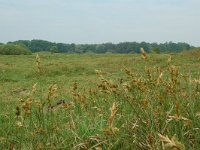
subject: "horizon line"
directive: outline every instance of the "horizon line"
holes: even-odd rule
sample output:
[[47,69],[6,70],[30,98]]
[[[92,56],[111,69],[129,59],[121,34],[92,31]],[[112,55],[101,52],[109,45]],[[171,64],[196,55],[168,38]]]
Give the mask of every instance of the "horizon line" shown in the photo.
[[152,44],[153,43],[159,44],[170,43],[170,42],[175,43],[185,43],[190,45],[191,46],[196,47],[200,47],[200,46],[195,46],[187,42],[183,41],[174,42],[174,41],[157,42],[139,41],[141,42],[135,41],[129,41],[113,42],[108,42],[110,41],[104,42],[94,42],[96,43],[92,42],[91,43],[87,42],[83,43],[75,42],[58,42],[49,40],[41,39],[33,39],[29,40],[25,39],[22,40],[21,38],[20,40],[16,40],[4,42],[0,42],[0,43],[5,44],[6,44],[19,41],[30,41],[37,40],[49,42],[59,44],[57,43],[68,44],[83,45],[90,44],[88,45],[92,44],[90,45],[95,44],[105,44],[109,43],[113,44],[128,43],[136,42],[137,43],[141,43],[143,42]]

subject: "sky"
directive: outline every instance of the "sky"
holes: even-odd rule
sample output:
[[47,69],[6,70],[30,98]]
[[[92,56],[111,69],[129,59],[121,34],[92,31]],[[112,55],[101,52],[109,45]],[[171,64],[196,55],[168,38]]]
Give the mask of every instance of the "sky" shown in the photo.
[[71,43],[101,43],[110,42],[114,43],[123,42],[131,42],[133,41],[140,42],[144,41],[149,42],[156,42],[160,43],[172,41],[173,42],[186,42],[194,46],[200,46],[200,0],[0,0],[0,42],[5,43],[9,41],[24,40],[40,39],[54,42]]

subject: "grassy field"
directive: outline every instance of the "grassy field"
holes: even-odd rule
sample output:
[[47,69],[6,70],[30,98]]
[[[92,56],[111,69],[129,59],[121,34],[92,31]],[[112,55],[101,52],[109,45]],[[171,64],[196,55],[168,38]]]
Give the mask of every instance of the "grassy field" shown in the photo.
[[40,53],[27,56],[4,56],[0,55],[0,149],[92,149],[96,150],[107,149],[170,149],[179,150],[200,148],[200,52],[196,51],[173,54],[148,54],[146,60],[142,58],[140,54],[106,54],[102,55],[92,54],[69,54],[71,55],[60,54]]

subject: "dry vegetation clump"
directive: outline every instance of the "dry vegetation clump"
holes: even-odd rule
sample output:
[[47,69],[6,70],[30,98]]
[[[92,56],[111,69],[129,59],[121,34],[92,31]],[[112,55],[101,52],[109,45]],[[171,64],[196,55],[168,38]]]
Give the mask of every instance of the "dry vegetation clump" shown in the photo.
[[[21,100],[21,105],[16,107],[14,123],[8,135],[0,137],[0,143],[4,143],[0,148],[25,149],[92,149],[96,150],[107,149],[153,149],[174,150],[197,149],[200,147],[200,114],[199,110],[200,90],[200,84],[199,79],[192,78],[191,74],[185,76],[173,62],[171,56],[166,61],[166,65],[162,67],[156,66],[145,66],[141,72],[137,72],[130,68],[125,66],[123,69],[123,75],[116,77],[117,78],[107,76],[107,73],[101,70],[96,70],[97,76],[97,84],[90,87],[81,88],[80,83],[76,80],[69,90],[70,98],[60,98],[63,96],[58,94],[60,89],[59,84],[52,83],[47,90],[43,91],[43,95],[38,96],[41,88],[38,84],[34,84],[27,97]],[[147,62],[151,57],[147,58],[145,51],[142,55]],[[36,57],[36,65],[40,66],[39,56]]]

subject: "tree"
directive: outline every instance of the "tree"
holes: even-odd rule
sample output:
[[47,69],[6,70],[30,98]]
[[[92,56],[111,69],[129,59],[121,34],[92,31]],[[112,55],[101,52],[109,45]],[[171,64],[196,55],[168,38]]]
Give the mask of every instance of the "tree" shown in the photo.
[[20,41],[10,42],[7,44],[22,44],[29,48],[32,52],[45,51],[55,52],[68,53],[83,53],[87,52],[102,53],[110,52],[115,53],[140,53],[140,48],[143,47],[147,53],[148,52],[154,51],[155,53],[164,52],[179,52],[184,50],[188,50],[195,47],[193,47],[186,43],[182,42],[177,43],[169,42],[162,43],[158,44],[156,43],[140,42],[141,43],[135,42],[123,42],[116,44],[111,43],[95,44],[76,44],[72,43],[72,44],[59,43],[55,43],[47,41],[41,40],[30,40],[32,41],[26,40],[18,40]]
[[7,44],[3,45],[0,45],[0,54],[5,55],[30,55],[31,53],[30,49],[28,49],[25,45],[21,44]]
[[105,45],[101,44],[98,44],[96,47],[96,51],[94,52],[99,53],[105,53],[106,52],[106,48]]
[[50,48],[50,52],[53,53],[58,53],[59,51],[57,47],[58,46],[53,46]]
[[160,49],[158,48],[153,48],[151,51],[154,53],[159,54],[160,53]]

